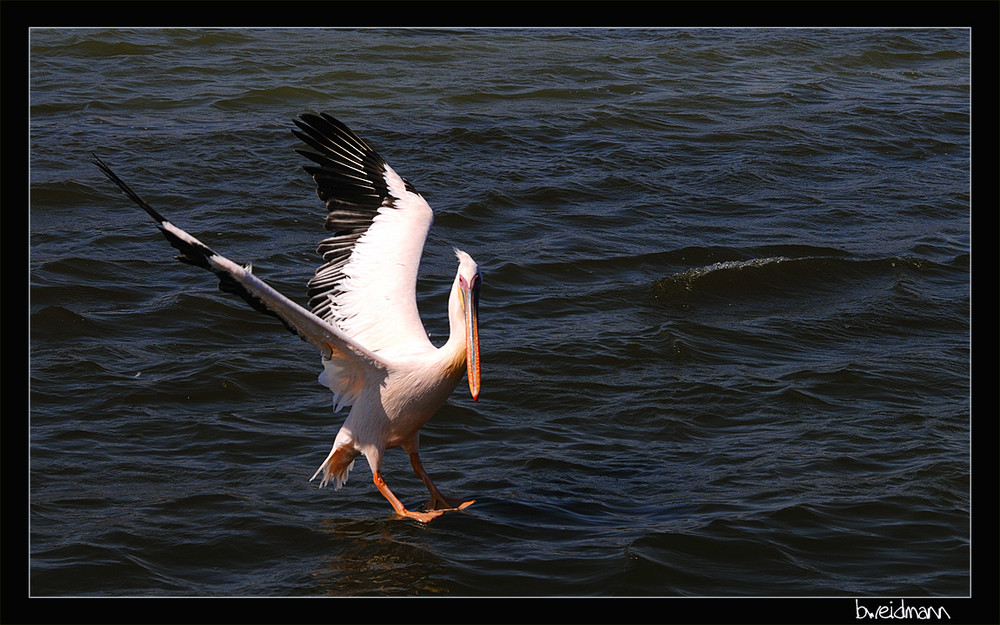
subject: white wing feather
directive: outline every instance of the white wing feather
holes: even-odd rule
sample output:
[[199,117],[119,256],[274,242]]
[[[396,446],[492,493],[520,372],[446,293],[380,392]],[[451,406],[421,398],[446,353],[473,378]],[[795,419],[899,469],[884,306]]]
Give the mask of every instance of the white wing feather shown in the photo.
[[374,352],[390,348],[405,348],[411,345],[423,347],[430,344],[418,312],[415,295],[417,275],[425,239],[433,219],[432,209],[422,197],[405,189],[401,179],[387,166],[386,179],[390,193],[396,200],[391,207],[382,205],[367,232],[359,238],[348,262],[343,269],[346,278],[341,284],[342,291],[331,299],[333,313],[332,319],[347,335]]
[[215,252],[196,238],[166,220],[127,185],[105,164],[95,157],[96,164],[121,190],[124,194],[135,202],[157,221],[161,232],[172,246],[181,252],[178,260],[212,271],[220,280],[219,289],[238,295],[254,308],[278,317],[288,329],[319,349],[323,357],[325,371],[321,379],[334,392],[336,404],[345,405],[352,403],[365,384],[384,377],[387,364],[382,358],[312,312],[291,300],[252,274],[251,266],[238,264]]
[[218,254],[191,235],[164,219],[97,158],[98,167],[130,198],[152,216],[171,245],[181,251],[180,260],[210,270],[220,278],[220,289],[242,296],[254,308],[277,316],[289,329],[321,350],[324,369],[318,380],[333,391],[336,410],[354,403],[365,384],[384,376],[388,361],[379,355],[433,349],[419,316],[415,295],[417,273],[425,240],[433,220],[433,211],[424,199],[362,140],[333,116],[304,115],[295,122],[302,131],[292,131],[315,151],[297,150],[318,165],[304,168],[315,178],[318,194],[329,210],[326,226],[334,235],[321,242],[319,251],[327,262],[319,268],[310,283],[310,310],[300,306],[253,275],[249,266],[240,265]]
[[327,263],[319,268],[310,283],[310,306],[314,312],[372,351],[425,349],[432,347],[418,313],[415,295],[417,273],[426,237],[433,220],[433,212],[427,202],[366,143],[332,116],[307,114],[294,121],[300,130],[292,131],[313,150],[297,150],[316,164],[304,168],[315,180],[319,197],[326,203],[329,212],[325,227],[335,234],[320,243],[319,251]]

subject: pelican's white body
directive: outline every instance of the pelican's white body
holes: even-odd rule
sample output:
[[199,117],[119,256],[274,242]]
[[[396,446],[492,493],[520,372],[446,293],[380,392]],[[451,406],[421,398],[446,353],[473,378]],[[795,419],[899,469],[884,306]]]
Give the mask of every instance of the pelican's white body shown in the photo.
[[[331,472],[330,461],[339,448],[349,448],[365,456],[373,472],[379,470],[385,450],[398,446],[417,436],[419,430],[445,402],[460,382],[466,370],[466,345],[463,332],[464,323],[458,294],[459,280],[457,275],[449,299],[449,317],[451,329],[449,339],[441,348],[435,348],[421,331],[423,340],[415,340],[379,349],[374,352],[384,366],[368,367],[363,371],[361,385],[342,360],[322,358],[324,369],[318,380],[333,391],[335,408],[353,404],[348,417],[338,433],[329,455],[313,477],[323,474],[322,486],[331,481],[338,490],[346,481],[354,462],[335,473]],[[475,263],[460,250],[458,254],[463,264],[471,264],[471,273],[476,272]],[[365,329],[371,340],[379,341],[378,327]]]

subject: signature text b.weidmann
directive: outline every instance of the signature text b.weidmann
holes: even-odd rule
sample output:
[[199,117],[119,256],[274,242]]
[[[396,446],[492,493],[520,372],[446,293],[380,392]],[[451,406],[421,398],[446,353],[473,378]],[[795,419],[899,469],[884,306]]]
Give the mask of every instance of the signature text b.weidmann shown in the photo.
[[855,599],[856,620],[872,619],[870,620],[895,619],[918,620],[951,620],[950,616],[944,607],[934,607],[906,605],[905,600],[901,599],[897,607],[892,600],[887,605],[869,606],[861,604],[859,600]]

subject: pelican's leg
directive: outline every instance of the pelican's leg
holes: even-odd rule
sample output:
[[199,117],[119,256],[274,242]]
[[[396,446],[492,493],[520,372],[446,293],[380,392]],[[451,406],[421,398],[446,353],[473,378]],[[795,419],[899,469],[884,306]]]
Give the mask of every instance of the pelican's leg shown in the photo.
[[397,514],[404,517],[411,518],[421,522],[426,523],[443,514],[444,510],[438,510],[423,512],[418,512],[407,510],[385,483],[379,471],[373,472],[373,480],[380,493],[388,500]]
[[403,445],[409,456],[411,464],[415,472],[422,479],[430,494],[430,499],[425,506],[425,510],[432,511],[459,510],[463,509],[473,504],[475,500],[464,501],[461,499],[452,498],[442,495],[424,469],[419,457],[416,445],[413,443],[408,443]]

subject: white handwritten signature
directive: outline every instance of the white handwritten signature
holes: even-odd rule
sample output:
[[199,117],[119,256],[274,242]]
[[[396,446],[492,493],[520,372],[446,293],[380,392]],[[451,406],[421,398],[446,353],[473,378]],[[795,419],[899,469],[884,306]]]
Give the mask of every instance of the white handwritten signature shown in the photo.
[[886,619],[935,620],[952,619],[944,607],[938,607],[906,605],[905,600],[900,600],[897,607],[892,600],[886,605],[878,605],[873,607],[861,604],[859,600],[855,599],[856,620],[869,619],[873,620]]

